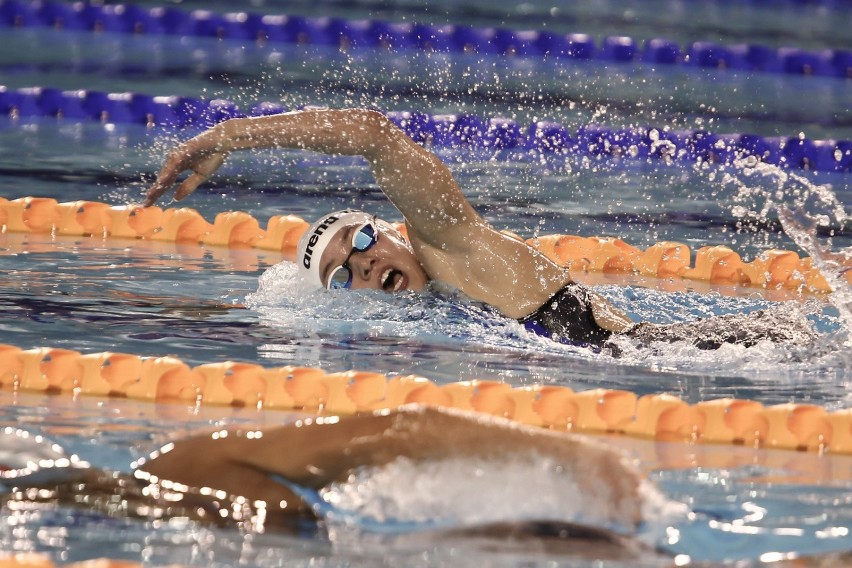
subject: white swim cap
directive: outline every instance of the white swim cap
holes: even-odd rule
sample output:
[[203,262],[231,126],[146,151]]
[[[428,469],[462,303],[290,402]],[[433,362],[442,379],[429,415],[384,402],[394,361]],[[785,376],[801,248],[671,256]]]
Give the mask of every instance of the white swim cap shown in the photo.
[[343,210],[323,216],[311,225],[305,232],[298,243],[296,251],[296,262],[300,272],[309,283],[317,287],[325,287],[320,274],[320,262],[323,253],[334,236],[340,231],[350,226],[366,223],[374,219],[374,216],[362,211],[354,210]]

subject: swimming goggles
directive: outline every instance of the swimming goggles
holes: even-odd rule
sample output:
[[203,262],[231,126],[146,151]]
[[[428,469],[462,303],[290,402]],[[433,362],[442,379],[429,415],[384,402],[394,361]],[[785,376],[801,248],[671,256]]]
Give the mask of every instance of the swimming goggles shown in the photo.
[[330,274],[327,280],[326,288],[331,289],[348,289],[352,286],[353,275],[348,263],[352,255],[356,252],[365,252],[374,246],[378,239],[378,229],[375,223],[375,216],[374,218],[363,224],[353,232],[352,243],[352,249],[341,265],[336,267]]

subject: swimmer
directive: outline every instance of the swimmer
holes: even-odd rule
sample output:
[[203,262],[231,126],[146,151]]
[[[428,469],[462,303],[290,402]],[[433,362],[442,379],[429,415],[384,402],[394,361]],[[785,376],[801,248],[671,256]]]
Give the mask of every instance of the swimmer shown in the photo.
[[[127,515],[144,519],[182,517],[219,526],[237,524],[244,529],[306,532],[306,522],[318,521],[313,504],[302,498],[362,471],[405,460],[419,467],[456,460],[452,476],[469,469],[468,479],[475,479],[477,468],[487,467],[497,471],[508,463],[521,463],[531,471],[543,470],[568,489],[543,496],[554,510],[566,510],[566,519],[528,518],[513,521],[449,522],[437,529],[426,518],[421,528],[399,536],[405,541],[475,541],[513,542],[516,549],[540,550],[544,545],[557,554],[602,559],[646,559],[661,554],[634,537],[646,511],[645,500],[651,490],[634,465],[617,451],[591,438],[522,425],[505,419],[458,410],[409,405],[390,411],[304,419],[281,426],[236,426],[174,440],[140,461],[132,475],[118,475],[71,463],[45,442],[37,449],[35,437],[0,431],[0,485],[12,489],[4,499],[22,499],[25,494],[79,508],[85,504],[102,513]],[[428,516],[445,497],[422,489],[417,497]],[[21,491],[26,487],[51,487],[50,493]],[[506,488],[514,500],[526,494],[522,490]],[[42,470],[31,471],[34,462],[51,464]],[[115,495],[121,495],[122,507],[116,507]],[[52,459],[32,459],[39,454]],[[567,512],[580,510],[578,518]]]
[[612,346],[611,339],[618,335],[631,337],[643,344],[688,340],[703,349],[715,349],[728,342],[750,346],[763,339],[782,342],[797,341],[811,337],[810,332],[766,312],[745,316],[703,319],[694,330],[690,322],[671,326],[634,322],[601,297],[572,280],[568,270],[520,240],[495,229],[479,215],[465,197],[448,167],[435,155],[413,141],[391,121],[376,110],[351,109],[345,110],[308,110],[269,116],[226,120],[172,150],[143,203],[149,207],[175,185],[183,171],[192,173],[175,188],[175,200],[186,198],[220,167],[232,150],[275,148],[302,149],[337,155],[355,155],[365,157],[379,187],[403,216],[407,237],[382,220],[361,211],[342,211],[322,216],[305,232],[297,247],[296,263],[306,280],[318,288],[375,289],[388,292],[423,291],[430,282],[459,291],[471,299],[493,307],[503,315],[521,322],[529,331],[565,343],[598,348]]
[[406,405],[393,410],[344,416],[310,418],[292,425],[273,428],[232,430],[226,435],[196,436],[169,444],[168,451],[157,452],[152,460],[139,466],[140,471],[192,487],[210,487],[253,500],[262,500],[270,504],[284,503],[281,513],[302,516],[307,512],[301,498],[292,489],[292,485],[318,490],[336,481],[343,481],[356,469],[382,466],[401,458],[420,463],[452,459],[474,459],[493,460],[496,468],[511,458],[534,461],[550,458],[553,470],[578,486],[578,495],[599,507],[593,514],[601,524],[618,525],[631,532],[642,522],[640,487],[641,479],[636,470],[617,452],[590,438],[521,425],[512,421],[478,413],[419,405]]

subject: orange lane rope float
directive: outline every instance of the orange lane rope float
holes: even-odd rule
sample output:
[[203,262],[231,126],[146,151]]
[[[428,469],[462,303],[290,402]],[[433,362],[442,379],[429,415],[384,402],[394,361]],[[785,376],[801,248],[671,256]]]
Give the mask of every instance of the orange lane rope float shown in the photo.
[[12,553],[0,552],[0,568],[57,568],[57,566],[61,566],[65,568],[142,568],[142,564],[130,561],[108,559],[104,558],[77,562],[57,564],[52,561],[49,555],[45,553],[29,552],[20,552]]
[[[212,224],[191,208],[162,209],[158,207],[115,206],[91,201],[59,202],[52,198],[25,197],[12,200],[0,198],[0,232],[44,233],[67,236],[96,236],[182,243],[192,243],[223,247],[245,247],[293,254],[300,237],[309,224],[297,215],[272,216],[264,229],[251,214],[239,211],[218,213]],[[746,263],[738,253],[723,245],[701,247],[695,253],[693,266],[691,249],[683,243],[666,241],[657,243],[643,251],[617,238],[564,235],[548,235],[533,238],[526,241],[556,262],[575,271],[628,274],[670,279],[674,277],[717,284],[732,284],[762,288],[802,290],[812,292],[831,292],[831,286],[809,257],[801,258],[793,251],[770,249]],[[846,282],[852,283],[852,271],[845,271]]]
[[71,350],[47,347],[26,349],[0,343],[0,388],[16,391],[129,398],[139,400],[301,411],[320,414],[346,414],[396,408],[404,404],[417,403],[476,411],[555,430],[597,434],[618,434],[656,440],[742,445],[756,447],[852,454],[852,408],[830,412],[816,405],[792,403],[768,406],[755,401],[726,398],[690,404],[670,394],[637,395],[629,391],[599,389],[577,392],[568,387],[547,385],[516,387],[497,381],[477,380],[438,385],[427,378],[410,375],[389,377],[376,372],[356,371],[327,373],[317,368],[287,366],[271,368],[240,362],[210,363],[192,367],[175,357],[142,357],[130,354],[107,352],[84,354]]

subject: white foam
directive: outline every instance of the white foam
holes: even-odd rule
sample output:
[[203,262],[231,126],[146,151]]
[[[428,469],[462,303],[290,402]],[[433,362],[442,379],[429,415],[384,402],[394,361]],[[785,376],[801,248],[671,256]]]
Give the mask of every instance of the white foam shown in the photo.
[[282,262],[268,269],[259,279],[258,290],[246,296],[246,305],[259,313],[265,323],[308,335],[319,334],[360,334],[372,336],[404,338],[413,337],[439,343],[461,339],[490,346],[517,348],[523,345],[519,338],[521,331],[519,324],[481,306],[442,294],[409,292],[390,294],[376,290],[326,290],[309,287],[302,282],[294,263]]
[[[321,490],[320,497],[329,508],[326,512],[328,521],[352,525],[396,525],[453,526],[476,525],[499,522],[542,521],[568,522],[623,531],[630,523],[628,519],[615,525],[610,519],[619,517],[618,505],[607,498],[611,492],[580,490],[596,482],[592,480],[576,480],[569,471],[559,467],[552,459],[529,454],[525,456],[509,456],[498,461],[484,458],[453,458],[422,462],[400,457],[381,467],[360,469],[343,482],[336,482]],[[668,500],[647,482],[639,492],[646,526],[661,527],[686,511],[684,506]],[[660,534],[660,530],[650,530],[652,540]]]

